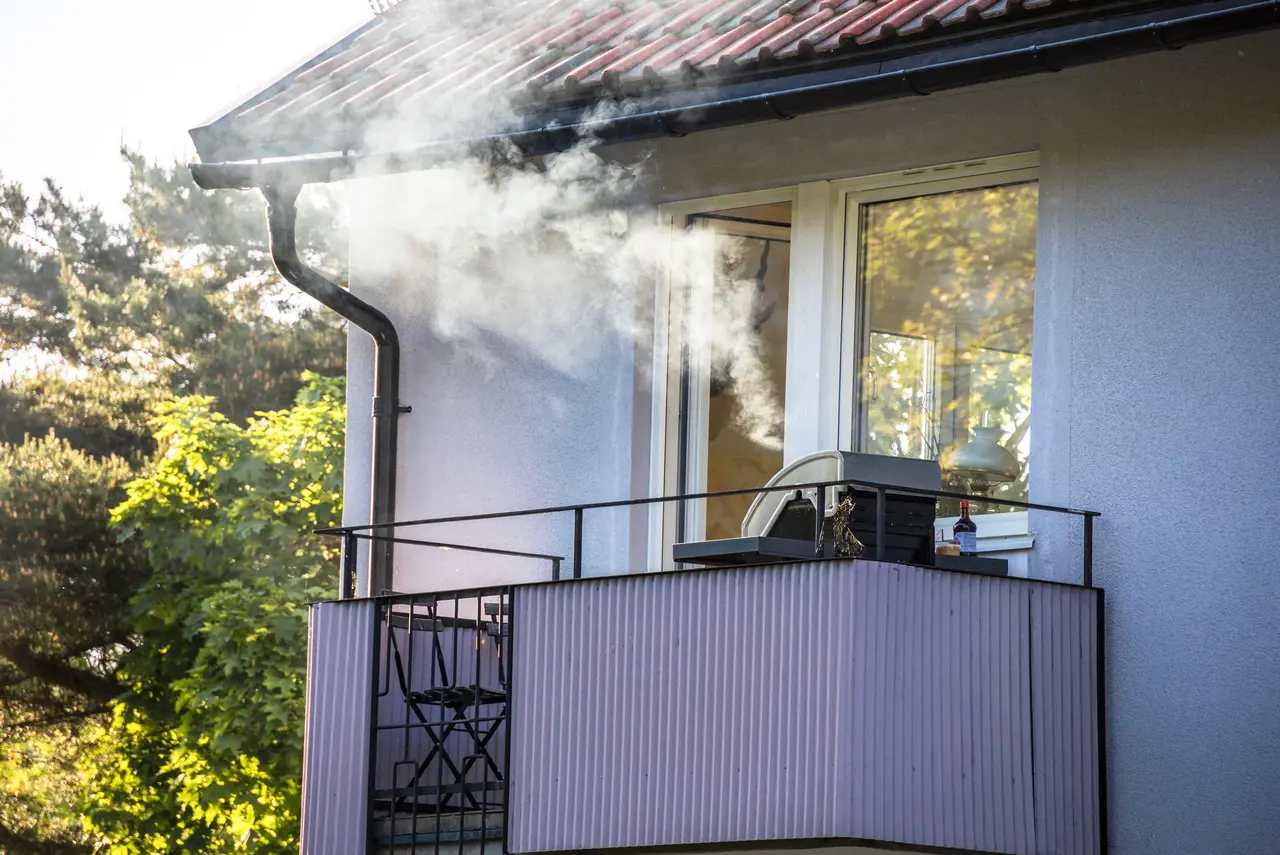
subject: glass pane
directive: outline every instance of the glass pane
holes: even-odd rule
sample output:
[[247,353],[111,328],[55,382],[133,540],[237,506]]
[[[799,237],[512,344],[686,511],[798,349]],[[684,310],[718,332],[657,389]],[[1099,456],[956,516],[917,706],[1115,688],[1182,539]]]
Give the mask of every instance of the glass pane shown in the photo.
[[926,435],[916,427],[927,422],[922,416],[929,393],[927,368],[930,355],[927,339],[881,332],[872,332],[870,338],[868,377],[873,386],[866,406],[867,436],[866,450],[873,453],[898,456],[928,457]]
[[976,494],[1025,500],[1029,460],[1031,363],[1037,186],[1032,182],[890,201],[864,206],[861,212],[861,279],[866,321],[861,382],[860,439],[864,451],[942,460],[947,487]]
[[[708,343],[709,383],[705,432],[707,492],[760,487],[782,467],[782,452],[791,213],[790,202],[715,212],[693,218],[715,233],[715,274],[709,309],[711,332],[704,337]],[[710,499],[706,504],[706,538],[715,539],[740,536],[742,522],[754,495]]]

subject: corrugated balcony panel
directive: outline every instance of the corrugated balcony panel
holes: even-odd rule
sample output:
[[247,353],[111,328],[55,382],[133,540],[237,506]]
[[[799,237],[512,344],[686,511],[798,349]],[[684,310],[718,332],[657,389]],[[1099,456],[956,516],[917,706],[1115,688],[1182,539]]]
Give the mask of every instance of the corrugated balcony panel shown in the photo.
[[[511,797],[522,820],[508,827],[512,851],[655,845],[679,842],[832,837],[837,832],[837,757],[823,748],[840,685],[822,678],[823,649],[838,644],[833,605],[848,597],[847,580],[815,568],[794,568],[787,577],[765,573],[738,574],[734,600],[724,599],[724,573],[654,576],[639,584],[617,580],[523,589],[517,593],[513,671],[513,755]],[[812,619],[815,602],[832,605],[827,619]]]
[[509,846],[513,853],[622,847],[840,838],[1033,855],[1095,855],[1098,846],[1096,656],[1097,591],[862,561],[844,561],[605,579],[521,588],[515,598]]
[[1035,590],[1031,600],[1032,624],[1037,630],[1033,643],[1033,716],[1036,724],[1035,737],[1037,816],[1037,839],[1044,851],[1101,852],[1101,794],[1097,746],[1100,738],[1097,702],[1099,690],[1099,594],[1088,590]]
[[363,851],[368,818],[367,798],[375,606],[370,600],[311,605],[306,697],[306,729],[302,786],[301,855],[343,855]]
[[1027,666],[1029,586],[991,578],[923,570],[907,566],[883,565],[868,571],[857,570],[846,616],[854,653],[847,662],[852,674],[852,704],[842,717],[847,722],[848,758],[852,765],[848,807],[850,837],[988,851],[1028,851],[1033,834],[1032,787],[1029,746],[1030,722],[1030,677]]

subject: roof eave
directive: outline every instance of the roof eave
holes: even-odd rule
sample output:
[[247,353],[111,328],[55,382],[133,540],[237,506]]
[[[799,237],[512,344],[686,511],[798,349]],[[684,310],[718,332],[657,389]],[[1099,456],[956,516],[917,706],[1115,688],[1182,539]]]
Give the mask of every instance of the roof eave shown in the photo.
[[287,72],[273,75],[250,96],[238,98],[225,106],[188,132],[200,158],[207,162],[237,159],[241,157],[261,157],[265,154],[248,154],[255,141],[239,138],[232,127],[236,118],[246,111],[279,93],[292,84],[297,76],[347,49],[357,39],[385,21],[382,17],[373,17],[352,31],[346,26],[341,32],[345,34],[318,52],[310,53],[300,62],[291,63]]
[[[941,91],[1069,68],[1273,28],[1280,26],[1280,0],[1216,3],[1043,30],[910,55],[893,62],[884,61],[705,90],[685,91],[641,105],[636,112],[591,129],[603,143],[619,143],[780,119],[858,104]],[[431,142],[411,150],[316,159],[307,157],[263,165],[262,171],[245,164],[209,164],[192,166],[199,184],[205,187],[253,186],[285,174],[293,162],[307,182],[340,180],[350,176],[415,170],[500,138],[514,144],[530,156],[550,153],[571,144],[576,134],[574,113],[562,112],[529,118],[528,126],[494,138],[447,143]],[[352,145],[338,141],[310,151],[343,152]]]
[[[932,54],[952,46],[963,50],[1010,35],[1036,36],[1082,20],[1096,24],[1108,19],[1096,17],[1100,10],[1074,7],[1028,17],[1024,11],[1010,10],[1008,18],[994,24],[985,21],[981,36],[968,31],[939,31],[930,36],[902,41],[891,38],[871,46],[859,46],[855,52],[810,53],[782,61],[770,60],[734,70],[728,79],[719,68],[691,82],[641,80],[618,92],[541,92],[534,89],[520,95],[524,118],[532,119],[543,113],[576,113],[602,100],[619,99],[648,102],[689,91],[756,83],[763,86],[776,79],[790,79],[804,73],[862,68],[876,63]],[[377,17],[253,95],[189,132],[203,161],[209,162],[295,156],[360,148],[362,124],[370,121],[370,117],[329,116],[304,127],[288,116],[279,122],[261,122],[246,130],[235,122],[241,115],[293,85],[299,75],[339,53],[383,19]],[[1167,5],[1168,0],[1131,0],[1100,11],[1113,18]],[[1182,6],[1198,0],[1178,0]]]

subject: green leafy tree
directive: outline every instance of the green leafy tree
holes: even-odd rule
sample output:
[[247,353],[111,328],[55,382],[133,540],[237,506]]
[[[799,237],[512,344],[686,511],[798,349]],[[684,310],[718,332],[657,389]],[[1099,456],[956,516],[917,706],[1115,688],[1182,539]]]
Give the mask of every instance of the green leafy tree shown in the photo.
[[0,827],[0,851],[8,853],[65,853],[88,850],[89,839],[79,822],[77,762],[90,754],[103,718],[123,688],[114,675],[120,658],[134,644],[130,599],[150,572],[145,554],[136,544],[120,544],[111,524],[109,507],[125,498],[125,485],[133,476],[127,461],[113,455],[95,459],[53,435],[15,445],[0,445],[0,625]]
[[11,446],[23,444],[29,437],[43,437],[52,432],[75,448],[95,458],[118,457],[127,462],[135,462],[153,450],[154,444],[146,423],[150,409],[159,399],[160,391],[150,385],[125,382],[116,377],[94,373],[75,378],[52,370],[26,375],[0,388],[0,442]]
[[[205,193],[194,186],[182,166],[160,167],[126,151],[131,168],[128,224],[108,223],[95,207],[74,203],[51,181],[33,203],[16,185],[0,183],[0,349],[9,357],[36,357],[62,371],[90,372],[174,395],[211,395],[221,411],[241,421],[259,410],[287,407],[300,386],[300,372],[311,369],[330,377],[341,373],[344,355],[339,321],[278,279],[266,250],[261,198],[254,194]],[[299,227],[304,257],[341,278],[345,265],[337,251],[342,224],[332,199],[308,195]]]
[[0,682],[0,699],[25,708],[30,714],[26,721],[65,720],[104,711],[121,690],[112,673],[118,651],[133,644],[129,601],[149,572],[145,556],[136,544],[120,544],[111,526],[109,507],[121,499],[132,474],[126,462],[115,457],[96,460],[71,447],[69,443],[51,436],[16,446],[0,446],[0,540],[5,543],[0,566]]
[[[197,394],[232,427],[245,425],[257,411],[287,409],[304,387],[303,371],[342,375],[345,339],[338,321],[279,280],[267,254],[261,199],[254,193],[205,193],[194,186],[182,164],[158,165],[125,151],[131,170],[127,222],[116,223],[47,182],[34,196],[0,179],[0,460],[0,542],[7,548],[0,558],[0,854],[90,852],[102,841],[81,822],[87,779],[122,761],[119,751],[100,757],[100,746],[136,744],[133,772],[182,745],[179,733],[140,705],[147,672],[132,657],[161,636],[134,598],[156,594],[157,562],[141,535],[121,541],[112,526],[111,509],[126,499],[125,485],[151,467],[157,444],[150,418],[162,401]],[[343,279],[340,210],[328,198],[305,197],[299,233],[306,259]],[[264,598],[220,599],[225,614],[209,613],[207,638],[225,623],[227,633],[239,632],[237,621],[255,621],[271,596],[281,605],[299,592],[293,581]],[[174,800],[150,821],[214,827],[221,821]],[[277,757],[264,747],[255,774],[274,782]],[[299,661],[301,642],[295,635],[292,655],[278,660],[286,671]],[[211,766],[209,792],[221,786],[222,767]],[[167,683],[153,690],[169,705],[173,688]],[[253,828],[266,829],[267,808],[260,807]],[[242,692],[260,691],[262,679],[244,681]],[[126,679],[118,669],[129,660],[137,670]],[[273,782],[263,792],[261,805],[276,797]],[[116,700],[127,690],[133,706],[121,707]],[[138,715],[155,726],[135,728]],[[175,506],[175,520],[190,510]]]
[[92,763],[94,754],[103,737],[103,730],[95,719],[32,727],[6,720],[0,712],[0,725],[3,729],[4,751],[0,756],[0,781],[4,781],[4,796],[0,800],[0,851],[12,855],[84,855],[94,850],[94,842],[81,820],[84,779],[80,766]]
[[241,427],[215,411],[211,398],[188,398],[162,406],[155,427],[161,451],[145,475],[128,486],[128,499],[114,511],[127,542],[142,542],[155,570],[135,600],[137,647],[126,656],[118,674],[129,691],[115,706],[112,733],[117,740],[96,772],[90,814],[93,829],[110,843],[110,853],[296,851],[301,763],[307,602],[333,596],[338,554],[308,532],[339,520],[344,421],[341,382],[305,374],[306,383],[293,409],[260,415]]

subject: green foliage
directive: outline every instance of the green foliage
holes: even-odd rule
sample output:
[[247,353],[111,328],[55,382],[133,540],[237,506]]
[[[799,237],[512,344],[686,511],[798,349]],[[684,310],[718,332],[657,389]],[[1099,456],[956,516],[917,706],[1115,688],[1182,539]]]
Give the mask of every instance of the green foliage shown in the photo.
[[0,853],[87,852],[88,838],[79,819],[84,782],[76,764],[90,752],[101,732],[100,721],[121,689],[113,674],[121,653],[129,647],[133,630],[129,600],[151,570],[140,544],[120,544],[111,523],[110,508],[125,497],[125,485],[133,476],[127,461],[111,455],[94,458],[53,435],[13,445],[0,445],[0,580]]
[[93,458],[52,435],[16,446],[0,445],[0,540],[6,547],[0,554],[0,701],[14,720],[79,717],[103,710],[119,691],[111,672],[118,650],[132,634],[129,601],[150,570],[139,544],[120,544],[111,526],[110,507],[125,497],[125,486],[132,476],[128,463],[117,457]]
[[[186,168],[157,166],[126,150],[132,176],[128,196],[132,232],[144,242],[173,297],[174,317],[160,327],[171,331],[167,341],[158,329],[149,334],[179,355],[168,367],[169,382],[176,394],[213,396],[219,411],[242,421],[257,411],[288,407],[298,389],[301,371],[312,370],[329,377],[343,373],[345,353],[338,319],[276,277],[267,248],[262,199],[257,193],[204,192],[195,187]],[[340,205],[321,188],[300,198],[298,233],[300,254],[308,263],[323,268],[340,283],[346,278]],[[130,305],[149,306],[145,301],[131,300]]]
[[52,431],[76,448],[96,457],[115,455],[128,460],[138,460],[155,448],[147,423],[150,407],[157,401],[158,392],[152,385],[125,381],[116,376],[93,373],[77,378],[51,369],[14,378],[8,385],[0,385],[0,442],[18,446],[29,437],[41,437]]
[[114,512],[124,538],[144,543],[155,571],[134,602],[139,648],[127,655],[119,673],[130,689],[116,708],[112,732],[120,738],[96,773],[91,818],[94,829],[111,842],[110,853],[296,851],[302,748],[303,690],[307,602],[333,596],[338,556],[308,532],[339,520],[344,421],[341,383],[308,373],[294,409],[260,415],[241,427],[215,411],[209,398],[187,398],[162,406],[155,427],[161,451],[146,474],[129,485],[127,499]]
[[0,753],[0,781],[5,782],[0,798],[0,851],[17,855],[86,855],[93,851],[93,840],[80,821],[81,797],[87,782],[80,768],[93,762],[95,747],[103,736],[101,727],[92,722],[37,728],[17,726],[0,716],[0,730],[3,734],[3,749]]
[[[332,595],[330,559],[315,543],[293,543],[319,519],[336,520],[334,455],[342,433],[333,385],[302,374],[342,375],[345,344],[339,321],[282,282],[271,267],[259,195],[200,192],[182,164],[158,165],[125,151],[131,170],[127,223],[115,223],[47,181],[35,195],[0,180],[0,542],[0,845],[2,854],[87,852],[109,838],[114,851],[219,851],[235,835],[262,852],[294,836],[303,642],[300,602]],[[309,195],[300,213],[299,239],[308,262],[341,272],[342,225],[332,198]],[[96,832],[91,836],[81,821],[90,778]],[[112,529],[111,509],[119,504],[132,538]],[[301,393],[300,408],[255,419],[254,412],[287,410]]]
[[[7,356],[40,354],[62,366],[73,366],[163,393],[214,396],[219,410],[240,421],[259,410],[287,407],[298,390],[302,370],[340,375],[345,351],[339,321],[276,277],[266,250],[261,198],[254,194],[207,193],[196,188],[182,165],[158,166],[126,150],[131,169],[128,225],[110,224],[96,208],[71,201],[50,181],[33,203],[16,185],[0,183],[0,348]],[[342,226],[331,198],[310,194],[300,213],[304,258],[329,270],[345,268],[337,249]]]

